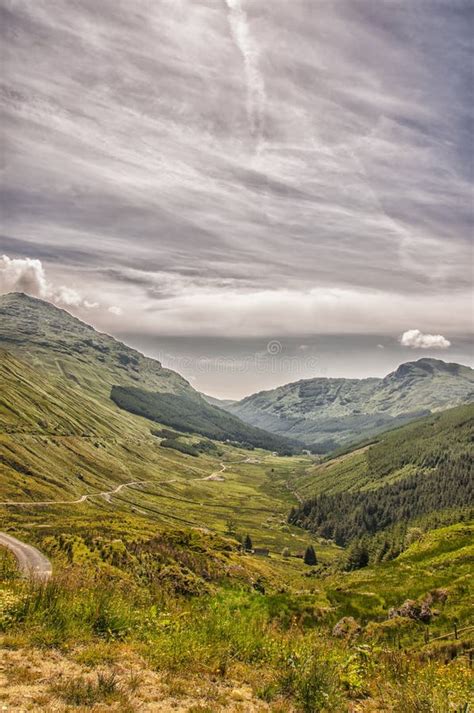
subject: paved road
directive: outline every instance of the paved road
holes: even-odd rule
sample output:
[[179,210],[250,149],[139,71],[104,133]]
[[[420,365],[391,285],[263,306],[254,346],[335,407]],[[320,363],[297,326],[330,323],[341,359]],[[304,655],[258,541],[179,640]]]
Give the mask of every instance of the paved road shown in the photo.
[[18,561],[19,567],[23,574],[30,578],[45,581],[51,577],[52,573],[52,566],[50,561],[38,550],[32,546],[22,542],[10,535],[0,532],[0,544],[9,549],[14,555]]

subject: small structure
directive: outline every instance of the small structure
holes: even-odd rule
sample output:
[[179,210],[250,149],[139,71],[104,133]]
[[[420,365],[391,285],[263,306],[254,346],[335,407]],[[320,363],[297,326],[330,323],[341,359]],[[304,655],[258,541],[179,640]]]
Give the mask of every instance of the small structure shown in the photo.
[[265,548],[254,548],[252,553],[258,556],[267,557],[269,556],[269,549]]

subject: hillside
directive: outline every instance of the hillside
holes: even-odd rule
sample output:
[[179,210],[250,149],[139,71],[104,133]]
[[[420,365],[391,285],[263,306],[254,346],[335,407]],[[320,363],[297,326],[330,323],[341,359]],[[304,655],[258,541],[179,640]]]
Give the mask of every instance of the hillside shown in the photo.
[[301,576],[287,561],[276,579],[269,563],[238,552],[233,543],[195,531],[159,531],[147,539],[127,530],[111,539],[97,523],[83,536],[48,531],[39,535],[59,574],[46,587],[25,585],[16,576],[13,562],[0,551],[0,643],[4,645],[0,681],[3,702],[10,710],[22,710],[26,700],[31,710],[168,710],[231,713],[333,713],[389,711],[405,713],[467,711],[472,697],[472,672],[468,663],[472,644],[472,611],[469,586],[473,551],[471,525],[461,524],[425,533],[396,560],[359,570],[321,577]]
[[[105,532],[120,533],[125,526],[128,531],[152,533],[157,526],[207,528],[222,535],[244,536],[249,531],[255,543],[279,552],[284,546],[302,549],[312,536],[286,524],[287,511],[297,501],[285,485],[292,475],[303,471],[310,461],[304,457],[279,457],[260,450],[247,451],[228,444],[214,443],[192,435],[184,435],[159,427],[156,423],[117,408],[111,400],[97,398],[59,375],[45,373],[5,351],[0,351],[0,529],[12,528],[30,537],[37,531],[77,530],[81,533],[89,533],[92,523],[101,522]],[[337,550],[329,546],[324,548],[329,554]]]
[[417,361],[403,364],[384,378],[350,379],[319,378],[304,380],[252,395],[240,401],[230,404],[223,402],[222,407],[249,423],[277,434],[294,438],[305,443],[317,452],[323,453],[397,426],[424,415],[474,400],[474,370],[468,367],[439,360],[423,358]]
[[[284,453],[299,451],[301,446],[281,436],[276,436],[244,423],[238,418],[208,404],[198,392],[179,374],[163,367],[158,361],[147,357],[106,334],[100,333],[90,326],[51,304],[20,293],[13,293],[0,296],[0,346],[51,375],[60,377],[72,387],[99,401],[109,410],[111,394],[119,406],[126,409],[130,406],[132,411],[184,431],[212,435],[215,439],[236,441],[251,446],[262,447]],[[179,412],[179,422],[175,416]]]
[[375,443],[316,466],[294,481],[294,487],[304,502],[292,510],[289,521],[325,537],[333,538],[340,544],[346,544],[353,539],[375,534],[382,530],[429,516],[463,512],[465,517],[472,517],[474,498],[473,442],[474,438],[474,405],[466,405],[436,414],[379,436]]

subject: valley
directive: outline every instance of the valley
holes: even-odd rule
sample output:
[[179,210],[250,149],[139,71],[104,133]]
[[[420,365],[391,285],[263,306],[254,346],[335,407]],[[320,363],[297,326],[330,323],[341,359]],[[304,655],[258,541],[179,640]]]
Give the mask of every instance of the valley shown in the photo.
[[[364,713],[462,710],[471,695],[472,610],[470,597],[473,554],[472,469],[473,405],[463,405],[464,391],[459,392],[460,405],[428,415],[325,456],[309,455],[298,441],[264,433],[207,404],[183,378],[42,301],[9,294],[0,298],[0,532],[0,634],[1,640],[0,701],[14,711],[27,702],[25,710],[162,711],[311,713],[318,711]],[[52,562],[53,577],[25,579],[11,552],[26,545]],[[132,405],[111,397],[115,388],[147,393]],[[311,545],[316,559],[306,560]]]

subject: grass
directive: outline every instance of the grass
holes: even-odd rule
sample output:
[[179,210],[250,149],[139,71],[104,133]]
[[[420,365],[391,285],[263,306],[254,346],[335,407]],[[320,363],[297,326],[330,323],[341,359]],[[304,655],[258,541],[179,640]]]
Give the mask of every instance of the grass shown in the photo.
[[433,469],[447,454],[452,457],[469,456],[474,422],[474,405],[470,404],[453,408],[427,417],[378,436],[370,443],[333,457],[323,463],[314,465],[300,472],[293,481],[295,487],[304,500],[319,494],[334,494],[377,489],[417,473],[430,473]]
[[58,697],[68,705],[77,706],[84,706],[91,707],[98,703],[125,702],[124,692],[120,689],[116,675],[113,673],[98,673],[95,681],[84,677],[73,678],[56,684],[51,687],[51,694]]
[[[198,680],[225,682],[238,680],[251,687],[255,700],[266,701],[277,710],[316,711],[348,711],[349,701],[357,701],[361,710],[446,711],[458,709],[469,700],[470,671],[460,646],[453,660],[445,664],[446,653],[435,643],[425,646],[422,625],[408,620],[388,620],[388,607],[410,598],[422,597],[433,588],[447,586],[448,597],[430,628],[432,635],[469,622],[469,557],[472,552],[472,527],[458,525],[432,532],[413,545],[397,560],[357,572],[307,580],[308,588],[303,588],[303,577],[294,588],[286,573],[269,561],[260,562],[227,547],[227,543],[195,531],[184,532],[152,556],[159,561],[166,549],[178,570],[186,559],[189,571],[207,585],[201,592],[184,596],[156,585],[155,577],[143,577],[143,560],[133,566],[125,559],[109,564],[107,543],[103,543],[101,566],[96,562],[85,568],[72,563],[50,583],[41,586],[14,580],[4,582],[0,591],[0,601],[7,603],[8,616],[3,620],[3,646],[7,649],[55,649],[85,669],[80,676],[68,677],[50,692],[71,706],[120,699],[125,710],[131,694],[112,674],[125,655],[142,661],[142,672],[155,672],[166,679],[173,696],[186,695],[181,673]],[[353,639],[335,638],[332,632],[335,621],[344,616],[355,615],[363,630]],[[264,584],[265,593],[252,587],[257,576]],[[205,563],[214,557],[215,569]]]

